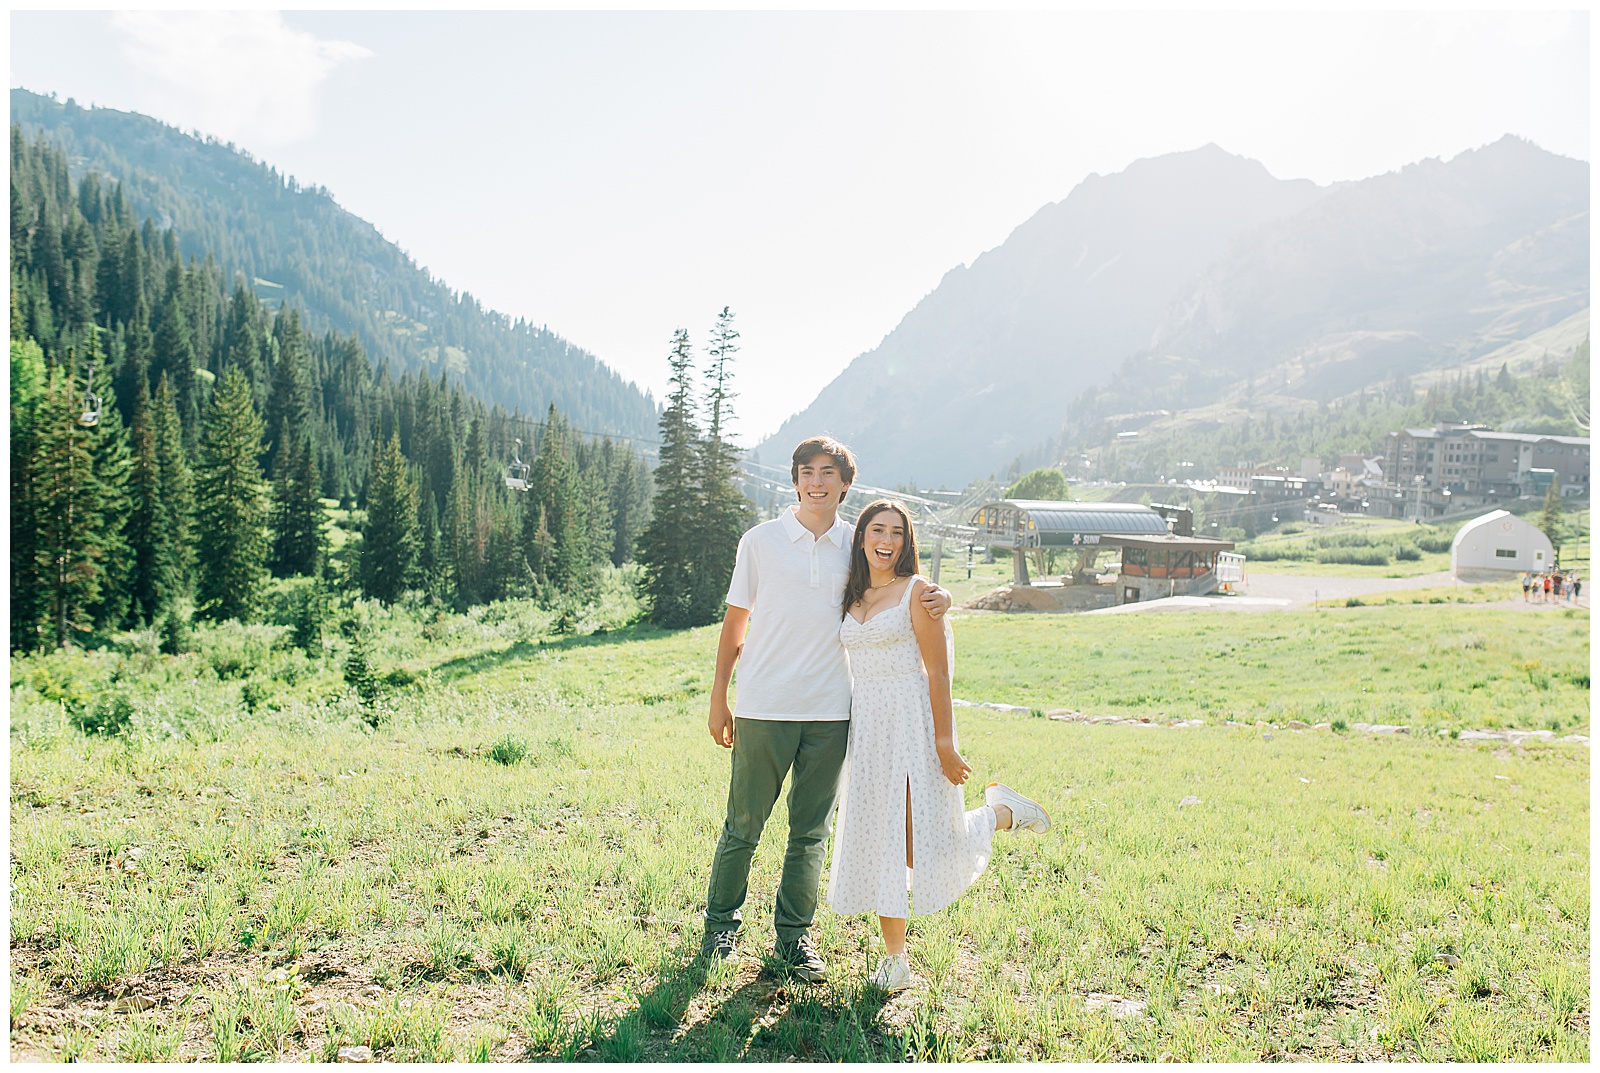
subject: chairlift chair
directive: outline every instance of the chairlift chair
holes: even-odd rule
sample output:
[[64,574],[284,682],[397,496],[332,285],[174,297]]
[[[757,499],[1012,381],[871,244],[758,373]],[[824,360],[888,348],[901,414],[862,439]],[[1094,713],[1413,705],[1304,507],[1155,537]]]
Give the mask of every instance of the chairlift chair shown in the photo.
[[528,490],[528,478],[531,472],[531,466],[520,459],[520,448],[523,442],[519,437],[514,442],[513,459],[507,468],[507,473],[504,479],[507,487],[513,490],[524,491]]
[[91,361],[88,367],[88,371],[84,393],[82,411],[77,422],[84,427],[93,427],[97,425],[101,415],[102,400],[92,389],[94,365]]

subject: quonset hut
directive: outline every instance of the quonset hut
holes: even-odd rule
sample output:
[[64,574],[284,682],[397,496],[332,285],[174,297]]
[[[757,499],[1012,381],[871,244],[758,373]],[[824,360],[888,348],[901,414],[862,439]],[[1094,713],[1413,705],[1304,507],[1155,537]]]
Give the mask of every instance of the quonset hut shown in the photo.
[[1035,549],[1069,549],[1084,553],[1080,570],[1088,567],[1099,550],[1119,549],[1124,561],[1120,602],[1215,591],[1217,554],[1234,548],[1231,542],[1173,535],[1173,528],[1190,529],[1188,511],[1129,503],[1008,500],[985,503],[972,514],[973,544],[1013,553],[1014,585],[1029,586],[1027,553]]
[[1490,580],[1515,576],[1524,570],[1539,574],[1555,566],[1554,548],[1548,537],[1536,527],[1502,509],[1494,511],[1463,524],[1453,539],[1451,547],[1451,572],[1454,577],[1465,580]]

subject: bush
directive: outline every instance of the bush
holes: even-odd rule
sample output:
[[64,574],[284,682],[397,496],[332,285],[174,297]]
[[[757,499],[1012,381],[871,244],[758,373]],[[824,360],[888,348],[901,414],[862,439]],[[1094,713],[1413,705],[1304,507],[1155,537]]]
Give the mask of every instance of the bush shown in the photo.
[[1449,551],[1454,539],[1454,533],[1441,533],[1436,530],[1424,530],[1413,535],[1413,539],[1416,545],[1421,551],[1431,553],[1439,553]]
[[245,708],[249,713],[253,714],[264,704],[271,692],[270,687],[264,682],[253,679],[244,683],[241,689],[241,700]]
[[1352,596],[1345,601],[1345,607],[1361,607],[1366,606],[1364,601],[1358,597]]
[[418,681],[420,676],[416,672],[404,667],[397,667],[383,676],[382,680],[385,685],[391,688],[400,689],[408,687]]
[[1315,560],[1320,563],[1377,566],[1390,565],[1390,554],[1383,549],[1370,547],[1333,547],[1318,549],[1315,553]]
[[202,651],[220,680],[249,678],[259,669],[264,669],[269,665],[271,649],[287,632],[286,627],[267,625],[244,625],[234,620],[229,620],[203,632],[200,637]]
[[492,744],[487,753],[490,760],[505,766],[510,766],[520,762],[527,756],[528,749],[525,743],[508,733]]
[[370,726],[377,727],[379,718],[377,709],[382,699],[383,686],[372,665],[367,644],[356,621],[347,619],[341,626],[351,645],[343,668],[344,680],[357,694],[363,710],[363,718]]
[[273,681],[281,682],[291,687],[316,673],[317,668],[304,652],[293,650],[277,662],[272,671],[271,677]]
[[1422,557],[1422,552],[1418,547],[1405,544],[1396,544],[1393,550],[1393,556],[1396,561],[1419,561]]
[[129,674],[140,676],[149,675],[160,663],[161,638],[155,629],[138,629],[116,636],[113,648],[128,657],[128,663],[120,673],[125,676]]
[[1330,725],[1331,730],[1338,733],[1343,733],[1348,731],[1349,727],[1346,720],[1339,718],[1332,721]]
[[168,655],[181,655],[192,650],[192,633],[188,620],[176,610],[172,610],[162,619],[160,629],[160,651]]
[[79,714],[87,711],[92,703],[92,694],[89,686],[66,669],[68,658],[65,654],[53,652],[42,659],[30,677],[31,686],[43,699],[59,703],[68,716],[76,718]]
[[323,628],[330,610],[330,602],[327,592],[318,584],[313,583],[300,591],[295,600],[290,621],[292,640],[295,646],[309,654],[319,654],[322,648]]
[[71,714],[72,722],[85,734],[97,733],[108,736],[119,734],[127,729],[136,710],[135,706],[128,695],[119,691],[108,696],[103,697],[86,710],[81,709]]
[[1309,561],[1312,557],[1311,551],[1302,545],[1278,543],[1261,545],[1247,544],[1239,546],[1236,550],[1246,555],[1247,559],[1260,562],[1281,561]]

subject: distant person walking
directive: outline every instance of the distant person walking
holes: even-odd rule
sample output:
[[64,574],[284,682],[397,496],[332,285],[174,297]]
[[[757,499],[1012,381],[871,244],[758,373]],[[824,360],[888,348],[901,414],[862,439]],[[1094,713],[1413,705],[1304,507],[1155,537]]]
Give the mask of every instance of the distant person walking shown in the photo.
[[1047,832],[1051,818],[1039,804],[996,782],[987,787],[984,807],[965,812],[962,789],[972,770],[959,752],[951,696],[953,645],[949,629],[928,613],[921,599],[931,584],[916,574],[918,555],[910,511],[896,500],[879,500],[864,509],[855,527],[838,636],[849,656],[853,684],[849,763],[841,798],[828,898],[836,913],[877,913],[886,953],[868,983],[886,993],[907,989],[915,983],[907,955],[906,932],[913,898],[919,915],[930,915],[954,901],[985,870],[996,830]]
[[[832,813],[850,735],[851,679],[838,631],[840,602],[845,588],[853,530],[837,513],[857,471],[849,448],[826,436],[800,443],[792,455],[791,475],[798,502],[778,518],[752,527],[739,542],[717,654],[708,725],[712,740],[733,752],[725,819],[713,856],[700,958],[733,959],[752,857],[785,779],[789,778],[789,833],[774,908],[777,959],[802,981],[822,981],[828,972],[810,937]],[[944,615],[952,602],[948,591],[931,587],[920,596],[919,609],[934,620]],[[736,709],[730,707],[728,694],[736,662],[739,666]]]
[[1546,573],[1543,578],[1543,587],[1544,601],[1549,603],[1551,596],[1553,577],[1550,573]]
[[1525,603],[1529,601],[1529,593],[1531,582],[1529,571],[1523,571],[1521,574],[1521,585]]
[[1575,573],[1573,577],[1573,596],[1575,602],[1581,597],[1581,578]]

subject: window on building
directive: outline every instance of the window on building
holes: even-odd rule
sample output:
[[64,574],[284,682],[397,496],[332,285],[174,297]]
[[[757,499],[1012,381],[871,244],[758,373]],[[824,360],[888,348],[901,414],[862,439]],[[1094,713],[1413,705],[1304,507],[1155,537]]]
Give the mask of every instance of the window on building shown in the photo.
[[1514,549],[1496,549],[1495,553],[1497,558],[1516,559],[1518,552]]

